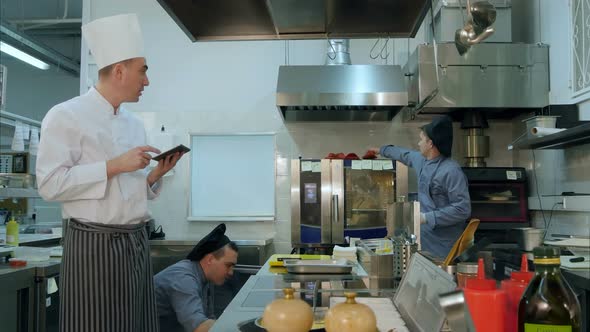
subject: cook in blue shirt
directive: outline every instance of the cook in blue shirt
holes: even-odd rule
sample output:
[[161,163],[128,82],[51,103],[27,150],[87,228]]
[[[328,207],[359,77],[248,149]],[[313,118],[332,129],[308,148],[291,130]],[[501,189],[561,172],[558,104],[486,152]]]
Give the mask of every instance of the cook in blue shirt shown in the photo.
[[418,199],[420,203],[421,217],[421,248],[440,258],[445,258],[464,229],[466,220],[471,216],[471,204],[466,177],[458,163],[450,158],[452,146],[452,120],[447,116],[435,118],[430,124],[424,126],[420,132],[419,151],[407,149],[390,145],[384,146],[379,149],[370,149],[384,157],[399,161],[406,165],[415,169],[418,176]]
[[163,270],[154,276],[154,281],[160,331],[173,332],[193,332],[208,331],[215,321],[212,312],[212,308],[208,301],[209,284],[222,285],[233,273],[233,268],[237,262],[238,249],[235,243],[230,241],[225,234],[225,224],[221,224],[200,241],[186,258]]

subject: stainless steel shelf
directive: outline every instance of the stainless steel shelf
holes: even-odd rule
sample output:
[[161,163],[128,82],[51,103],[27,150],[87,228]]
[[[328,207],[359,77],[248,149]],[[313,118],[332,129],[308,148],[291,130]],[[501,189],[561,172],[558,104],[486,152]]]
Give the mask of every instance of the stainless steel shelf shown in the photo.
[[497,200],[486,200],[482,201],[471,201],[472,205],[473,203],[480,204],[518,204],[521,202],[517,201],[513,201],[505,200],[507,201]]
[[[150,240],[150,246],[194,246],[202,237],[196,237],[193,239],[174,239]],[[273,242],[273,238],[266,237],[262,237],[258,239],[231,239],[236,245],[241,246],[265,246],[270,244]]]
[[590,123],[587,123],[553,134],[537,138],[523,140],[513,144],[513,149],[561,149],[573,146],[590,143]]
[[37,190],[32,188],[0,188],[0,198],[41,198]]

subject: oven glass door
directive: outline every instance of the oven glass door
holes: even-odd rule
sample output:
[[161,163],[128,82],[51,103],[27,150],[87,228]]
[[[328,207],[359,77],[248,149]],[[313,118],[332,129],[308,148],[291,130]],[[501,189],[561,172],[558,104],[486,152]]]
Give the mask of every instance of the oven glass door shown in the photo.
[[388,170],[353,169],[347,167],[344,172],[345,176],[345,234],[348,236],[366,238],[374,238],[383,237],[387,234],[386,227],[386,221],[388,204],[394,203],[395,183],[395,172]]
[[472,209],[472,217],[479,219],[483,222],[509,222],[520,223],[527,222],[527,198],[525,192],[525,183],[471,183],[469,187]]

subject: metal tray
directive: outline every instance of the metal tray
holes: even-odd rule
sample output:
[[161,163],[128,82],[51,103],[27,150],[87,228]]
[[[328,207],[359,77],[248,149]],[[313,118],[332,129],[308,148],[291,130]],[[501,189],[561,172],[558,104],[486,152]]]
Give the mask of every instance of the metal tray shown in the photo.
[[338,259],[336,260],[284,260],[284,265],[288,273],[303,274],[350,274],[355,263],[345,259]]

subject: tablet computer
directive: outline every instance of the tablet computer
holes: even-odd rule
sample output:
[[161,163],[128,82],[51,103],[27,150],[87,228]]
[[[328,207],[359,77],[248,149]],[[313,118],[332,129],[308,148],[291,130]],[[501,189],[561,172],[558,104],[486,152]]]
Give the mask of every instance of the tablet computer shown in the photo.
[[167,157],[172,154],[179,152],[180,153],[185,153],[190,151],[191,150],[187,147],[181,144],[173,148],[158,155],[153,157],[152,160],[158,161]]

